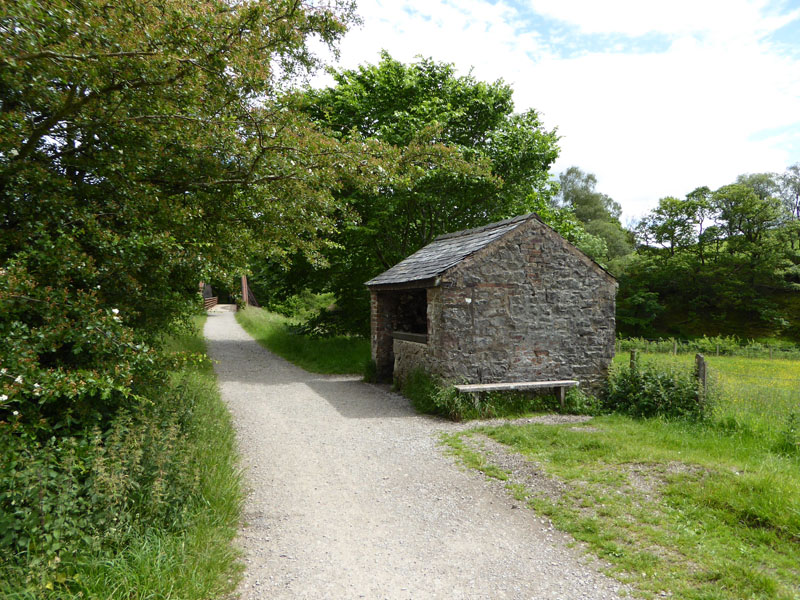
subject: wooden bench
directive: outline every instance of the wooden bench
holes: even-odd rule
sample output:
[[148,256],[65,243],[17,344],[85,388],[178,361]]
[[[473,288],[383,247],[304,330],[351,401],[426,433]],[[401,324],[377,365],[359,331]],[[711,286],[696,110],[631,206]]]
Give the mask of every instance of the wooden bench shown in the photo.
[[562,380],[556,381],[517,382],[455,385],[455,389],[460,392],[479,395],[484,392],[495,391],[517,391],[537,389],[559,389],[559,393],[561,409],[563,410],[565,406],[565,402],[566,388],[578,386],[579,382],[576,380]]

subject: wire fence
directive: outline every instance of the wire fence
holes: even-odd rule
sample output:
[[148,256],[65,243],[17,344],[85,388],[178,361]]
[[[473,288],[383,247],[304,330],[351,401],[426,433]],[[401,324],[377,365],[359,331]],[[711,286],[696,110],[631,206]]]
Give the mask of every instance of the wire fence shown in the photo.
[[750,358],[760,358],[800,360],[800,345],[782,342],[767,343],[750,340],[742,340],[732,337],[724,337],[710,338],[706,337],[691,340],[675,338],[660,338],[656,339],[638,338],[617,338],[616,343],[616,349],[617,353],[635,350],[645,353],[672,354],[694,354],[699,353],[709,356],[736,356]]

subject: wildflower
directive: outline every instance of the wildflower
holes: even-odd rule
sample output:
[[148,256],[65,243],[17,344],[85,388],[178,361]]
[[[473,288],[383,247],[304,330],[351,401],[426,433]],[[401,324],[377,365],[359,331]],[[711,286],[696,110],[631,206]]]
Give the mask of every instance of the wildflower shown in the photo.
[[21,384],[23,383],[23,379],[22,376],[18,376],[14,379],[15,383]]
[[7,369],[6,368],[2,368],[1,370],[0,368],[0,375],[5,375],[7,373]]
[[8,396],[4,394],[2,395],[0,395],[0,402],[6,402],[4,401],[8,400]]
[[114,308],[113,307],[112,312],[114,315],[118,315],[120,311],[119,310],[118,308]]
[[13,416],[17,416],[19,415],[19,411],[16,410],[12,412]]

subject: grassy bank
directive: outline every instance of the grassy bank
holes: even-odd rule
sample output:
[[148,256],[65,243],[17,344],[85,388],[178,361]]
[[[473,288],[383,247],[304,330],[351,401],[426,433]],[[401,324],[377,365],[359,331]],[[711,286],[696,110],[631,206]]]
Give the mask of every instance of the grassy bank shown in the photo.
[[361,374],[370,356],[369,340],[357,337],[339,336],[324,338],[313,338],[293,332],[293,327],[297,322],[287,317],[259,308],[250,307],[236,312],[236,319],[248,333],[266,348],[289,361],[311,372],[329,374]]
[[[539,512],[550,516],[557,526],[587,544],[589,549],[609,562],[613,573],[646,599],[665,596],[701,600],[767,599],[796,600],[800,595],[800,433],[800,362],[732,357],[710,357],[709,362],[715,391],[711,417],[699,423],[686,420],[636,419],[618,415],[596,417],[584,425],[531,425],[488,428],[477,430],[531,459],[555,484],[551,486],[509,484],[510,492]],[[448,437],[445,441],[466,464],[496,478],[507,479],[508,475],[466,441],[479,433],[469,432]],[[639,358],[690,370],[693,357],[661,355]],[[614,366],[621,369],[628,356],[619,356]]]
[[[106,431],[88,431],[84,436],[54,437],[39,447],[28,440],[22,448],[14,440],[21,435],[11,424],[0,431],[4,448],[4,476],[12,476],[0,492],[0,500],[10,521],[1,523],[8,544],[13,533],[14,551],[0,558],[0,596],[11,599],[71,598],[203,600],[224,597],[235,589],[239,567],[233,542],[241,512],[242,492],[236,460],[235,439],[228,413],[219,396],[210,362],[194,355],[136,410],[116,416]],[[170,341],[174,352],[205,352],[198,319],[196,330]]]
[[657,597],[665,593],[682,599],[796,599],[800,583],[800,501],[800,464],[797,459],[767,452],[757,440],[728,434],[694,424],[635,420],[617,416],[595,418],[587,427],[534,425],[486,429],[485,433],[535,461],[549,475],[565,484],[558,490],[531,491],[515,485],[511,491],[538,511],[551,517],[556,525],[589,545],[594,552],[611,563],[617,576],[630,584],[645,597]]

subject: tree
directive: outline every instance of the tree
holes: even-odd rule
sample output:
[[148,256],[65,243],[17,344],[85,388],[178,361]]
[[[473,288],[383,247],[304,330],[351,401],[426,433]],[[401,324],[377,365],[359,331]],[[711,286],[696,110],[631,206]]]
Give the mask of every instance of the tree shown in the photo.
[[779,181],[779,194],[783,202],[786,209],[793,220],[800,221],[800,162],[788,167],[785,173],[780,176]]
[[634,333],[683,333],[679,327],[697,328],[704,333],[730,332],[745,322],[748,330],[782,330],[790,320],[779,304],[780,295],[787,293],[796,274],[786,240],[787,226],[785,212],[775,194],[777,190],[774,176],[767,174],[739,176],[736,183],[724,186],[713,192],[706,187],[696,188],[682,200],[670,197],[661,199],[657,208],[644,218],[637,232],[642,243],[621,280],[618,301],[620,325],[627,331]]
[[355,154],[322,132],[282,96],[291,77],[318,64],[305,42],[310,35],[334,45],[354,18],[350,0],[277,0],[233,3],[222,0],[167,0],[158,3],[57,0],[45,3],[19,2],[7,5],[0,31],[0,335],[5,340],[0,351],[0,415],[17,408],[30,418],[97,415],[135,398],[138,382],[155,370],[157,357],[149,350],[165,326],[190,310],[199,280],[245,268],[251,250],[315,252],[321,244],[318,234],[332,231],[336,202],[331,192],[349,166],[370,170],[368,156]]
[[584,172],[574,165],[559,175],[560,190],[556,200],[560,206],[570,207],[579,221],[583,223],[586,231],[604,240],[608,249],[608,260],[612,261],[630,254],[633,250],[633,239],[631,234],[623,228],[619,220],[621,213],[621,206],[608,196],[595,190],[597,181],[593,174]]
[[502,82],[482,83],[470,75],[459,76],[452,65],[422,58],[406,66],[384,52],[378,64],[332,72],[337,85],[323,90],[306,90],[303,101],[306,112],[317,122],[329,128],[341,140],[371,137],[388,146],[394,155],[394,165],[369,194],[346,188],[341,193],[358,216],[357,220],[343,219],[335,241],[340,248],[325,253],[331,266],[324,274],[337,297],[337,304],[351,320],[352,329],[367,332],[368,298],[363,282],[400,261],[442,233],[475,226],[529,211],[530,194],[551,195],[548,171],[557,154],[556,133],[543,128],[535,111],[514,114],[511,88]]

